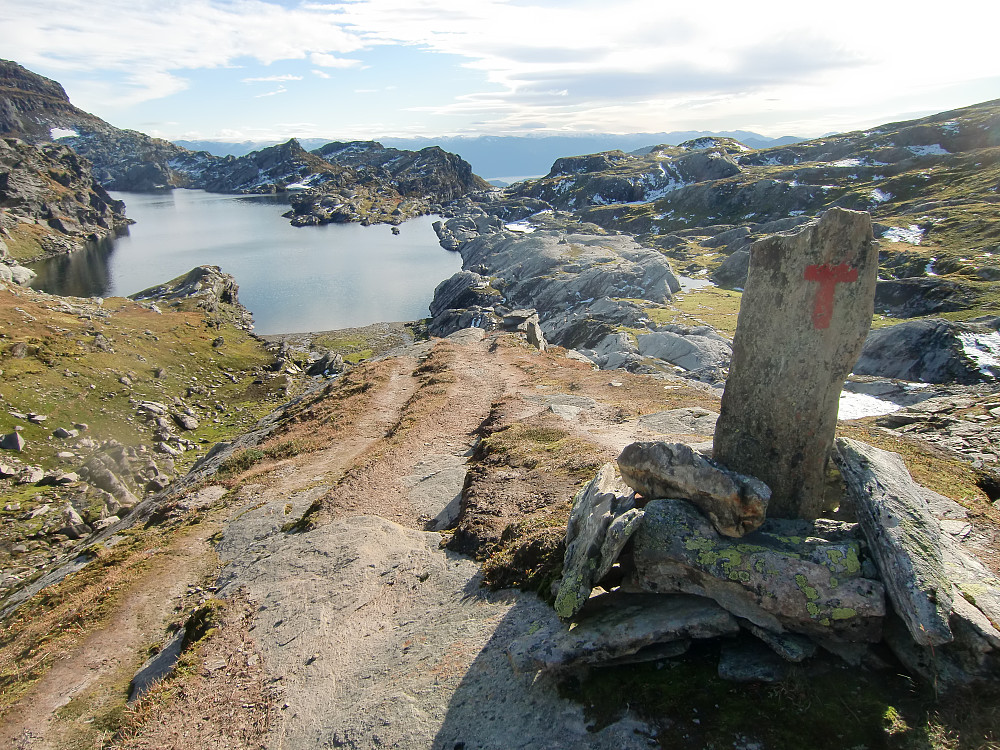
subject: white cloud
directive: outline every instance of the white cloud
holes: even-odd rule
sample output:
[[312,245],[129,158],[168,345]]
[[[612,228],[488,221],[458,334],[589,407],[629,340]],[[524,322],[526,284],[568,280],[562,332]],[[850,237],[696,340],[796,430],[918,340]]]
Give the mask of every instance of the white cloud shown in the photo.
[[320,67],[337,68],[354,68],[362,65],[362,61],[355,59],[340,58],[330,54],[314,52],[309,57],[311,63]]
[[184,89],[188,84],[183,71],[236,65],[244,57],[266,65],[281,60],[305,60],[313,53],[330,57],[360,50],[365,44],[354,31],[345,30],[337,14],[328,10],[288,7],[261,0],[179,0],[167,3],[156,0],[48,0],[44,3],[0,3],[0,25],[4,30],[4,55],[31,68],[36,65],[57,71],[126,75],[130,85],[124,96],[134,102],[166,96]]
[[[835,7],[777,0],[748,12],[746,2],[718,0],[710,6],[650,0],[345,0],[322,2],[283,0],[53,0],[34,3],[0,0],[0,27],[5,31],[3,56],[56,73],[74,74],[74,103],[95,110],[169,96],[189,87],[198,69],[298,60],[315,77],[349,76],[380,59],[364,54],[379,46],[406,46],[417,65],[423,53],[465,68],[461,79],[480,81],[460,96],[446,95],[430,78],[419,109],[424,125],[443,122],[462,129],[477,121],[492,132],[520,130],[543,121],[551,129],[621,131],[742,127],[809,135],[891,117],[894,112],[962,105],[966,91],[986,89],[988,80],[1000,78],[993,36],[1000,23],[1000,3],[980,3],[974,12],[927,14],[899,11],[898,4],[842,0]],[[301,76],[263,76],[246,82],[301,81]],[[410,117],[389,127],[421,127]],[[374,81],[350,81],[361,91]]]
[[285,86],[281,85],[275,90],[255,95],[255,98],[260,98],[274,96],[288,92]]
[[303,76],[288,74],[283,75],[278,75],[258,77],[250,77],[242,79],[242,83],[269,82],[275,82],[298,81],[303,80]]

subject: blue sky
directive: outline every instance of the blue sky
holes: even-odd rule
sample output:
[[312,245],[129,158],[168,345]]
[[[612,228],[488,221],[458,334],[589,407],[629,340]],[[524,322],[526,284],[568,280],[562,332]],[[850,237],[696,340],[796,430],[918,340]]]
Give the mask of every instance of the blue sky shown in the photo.
[[1000,56],[995,54],[995,32],[1000,26],[1000,3],[957,1],[922,12],[913,3],[842,0],[838,3],[760,2],[678,3],[668,0],[123,0],[0,0],[1,55],[62,83],[76,105],[117,125],[172,139],[282,139],[293,136],[347,139],[391,136],[746,129],[772,136],[810,136],[865,127],[1000,97]]

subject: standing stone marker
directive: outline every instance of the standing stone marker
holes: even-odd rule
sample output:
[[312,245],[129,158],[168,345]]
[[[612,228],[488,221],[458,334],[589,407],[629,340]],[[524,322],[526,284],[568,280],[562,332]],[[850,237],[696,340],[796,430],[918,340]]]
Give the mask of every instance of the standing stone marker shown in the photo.
[[819,220],[802,226],[796,233],[767,237],[751,245],[750,266],[733,343],[733,354],[714,439],[714,459],[732,470],[762,479],[772,490],[767,516],[812,519],[822,513],[827,461],[833,445],[841,388],[859,355],[872,321],[877,271],[877,250],[868,213],[831,207]]

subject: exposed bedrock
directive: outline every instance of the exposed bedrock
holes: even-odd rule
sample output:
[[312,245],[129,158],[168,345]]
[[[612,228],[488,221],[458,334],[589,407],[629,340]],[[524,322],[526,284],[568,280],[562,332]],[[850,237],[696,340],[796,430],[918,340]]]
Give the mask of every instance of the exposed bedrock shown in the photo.
[[[606,236],[553,230],[518,232],[506,230],[504,220],[473,207],[461,215],[435,226],[443,246],[460,251],[464,270],[439,285],[431,306],[435,332],[442,336],[464,323],[491,327],[486,321],[514,307],[535,308],[547,341],[560,346],[584,350],[596,360],[602,360],[600,352],[621,327],[651,328],[645,310],[636,300],[664,303],[681,287],[664,255],[644,247],[628,236],[611,235]],[[630,339],[623,349],[614,347],[619,356],[604,356],[601,366],[637,365],[642,358]],[[518,213],[508,206],[505,212],[513,218]]]

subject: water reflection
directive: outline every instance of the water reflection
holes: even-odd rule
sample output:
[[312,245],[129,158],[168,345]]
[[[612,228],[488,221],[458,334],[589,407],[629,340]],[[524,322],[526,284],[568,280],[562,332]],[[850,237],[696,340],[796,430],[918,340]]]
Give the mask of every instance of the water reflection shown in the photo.
[[48,292],[78,296],[128,295],[174,278],[201,264],[219,265],[238,280],[241,301],[253,312],[259,333],[333,329],[382,321],[412,320],[426,316],[435,285],[461,268],[460,256],[441,249],[430,226],[435,217],[423,217],[404,223],[395,237],[388,226],[333,225],[295,229],[280,214],[289,209],[284,200],[271,196],[227,196],[187,190],[156,194],[113,194],[126,202],[128,216],[137,221],[120,237],[96,244],[76,254],[51,259],[34,267],[39,274],[32,286]]
[[38,275],[31,283],[32,288],[49,291],[57,288],[59,294],[81,297],[100,297],[107,296],[112,286],[109,270],[109,260],[114,251],[114,239],[106,238],[98,242],[89,242],[84,249],[69,255],[60,255],[37,264],[34,269]]

